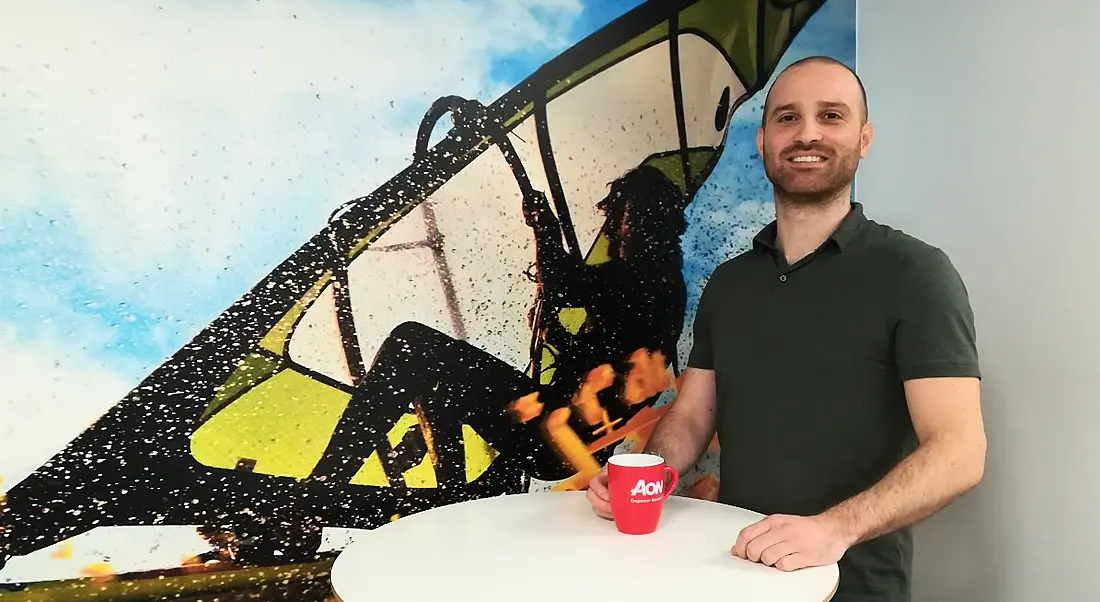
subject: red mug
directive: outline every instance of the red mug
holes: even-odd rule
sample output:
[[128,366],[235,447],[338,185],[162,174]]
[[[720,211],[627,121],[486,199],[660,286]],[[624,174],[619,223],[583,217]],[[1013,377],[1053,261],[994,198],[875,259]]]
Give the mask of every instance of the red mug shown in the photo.
[[[650,454],[630,453],[613,455],[608,462],[609,494],[614,521],[618,530],[622,533],[640,535],[655,532],[660,518],[664,501],[676,488],[679,476],[677,471],[666,463],[662,457]],[[665,482],[669,476],[671,482]]]

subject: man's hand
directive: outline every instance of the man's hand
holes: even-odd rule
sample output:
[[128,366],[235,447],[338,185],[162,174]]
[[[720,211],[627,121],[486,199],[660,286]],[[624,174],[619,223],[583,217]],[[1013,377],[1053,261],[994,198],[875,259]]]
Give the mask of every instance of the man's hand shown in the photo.
[[612,511],[609,499],[608,484],[608,471],[605,465],[590,481],[586,496],[593,510],[598,516],[609,520],[613,519]]
[[823,516],[811,516],[807,517],[776,514],[767,517],[743,529],[740,533],[731,551],[734,556],[772,566],[784,571],[791,571],[807,567],[831,564],[839,560],[850,546],[849,539],[843,532],[840,525]]

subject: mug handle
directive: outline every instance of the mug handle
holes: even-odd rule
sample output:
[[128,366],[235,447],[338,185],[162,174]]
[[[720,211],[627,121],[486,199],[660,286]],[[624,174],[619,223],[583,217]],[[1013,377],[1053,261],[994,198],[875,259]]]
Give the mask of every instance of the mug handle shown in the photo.
[[670,496],[677,486],[679,481],[678,471],[673,467],[666,464],[664,468],[666,477],[671,477],[670,481],[665,490],[665,492],[661,499],[663,500]]

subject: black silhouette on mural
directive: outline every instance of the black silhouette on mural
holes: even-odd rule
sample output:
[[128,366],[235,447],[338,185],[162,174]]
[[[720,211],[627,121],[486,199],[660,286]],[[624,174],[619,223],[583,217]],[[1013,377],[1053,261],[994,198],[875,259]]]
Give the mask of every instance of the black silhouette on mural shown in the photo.
[[[562,243],[562,229],[545,195],[531,188],[521,165],[513,164],[524,194],[524,212],[536,238],[536,280],[541,286],[533,331],[559,347],[553,377],[546,386],[483,350],[419,323],[407,322],[397,327],[382,345],[364,382],[357,388],[312,476],[347,484],[377,450],[387,450],[386,435],[375,425],[392,425],[413,406],[421,423],[432,426],[428,442],[423,429],[413,430],[398,448],[389,449],[381,463],[390,482],[400,479],[424,459],[444,450],[458,457],[463,445],[460,425],[468,425],[496,448],[514,450],[494,463],[492,470],[483,477],[502,492],[523,492],[527,475],[550,481],[563,479],[578,472],[566,455],[547,453],[546,437],[511,411],[511,404],[536,392],[545,414],[576,404],[582,413],[570,414],[568,424],[586,445],[598,440],[607,425],[623,423],[636,411],[654,402],[665,386],[649,388],[644,397],[630,397],[627,386],[629,375],[651,367],[663,372],[668,368],[663,358],[673,358],[683,323],[686,298],[680,237],[686,227],[683,192],[658,169],[646,166],[630,171],[612,185],[610,195],[598,204],[607,217],[604,230],[610,252],[609,261],[591,266],[568,253]],[[467,485],[463,462],[433,461],[439,482],[458,491]],[[589,374],[606,365],[610,385],[593,391],[600,403],[584,406],[577,395]],[[574,335],[558,320],[542,320],[571,308],[583,308],[586,316]],[[585,415],[587,409],[608,410],[608,423]],[[661,359],[639,366],[631,357],[637,352]],[[597,459],[612,452],[607,448],[595,452]]]
[[[661,170],[647,164],[628,173],[611,184],[611,193],[596,206],[607,216],[604,228],[608,261],[593,265],[575,260],[561,245],[560,224],[542,195],[532,195],[533,202],[525,205],[525,216],[535,232],[542,315],[559,316],[570,309],[583,308],[583,319],[571,325],[560,319],[540,321],[534,329],[555,346],[555,374],[540,396],[548,412],[571,403],[580,411],[572,415],[570,424],[586,444],[595,441],[607,427],[626,423],[640,409],[652,404],[670,383],[664,376],[674,359],[685,316],[686,294],[680,238],[686,229],[685,194]],[[649,381],[649,386],[630,387],[637,381]],[[595,395],[583,396],[586,382]],[[610,454],[612,448],[605,448],[601,454]]]
[[[372,528],[425,509],[486,496],[526,491],[535,478],[567,488],[580,486],[630,429],[631,419],[675,385],[676,344],[683,326],[685,297],[680,244],[686,207],[720,158],[731,113],[764,86],[791,41],[825,0],[651,0],[628,12],[549,62],[489,106],[449,96],[432,105],[422,124],[412,164],[369,195],[343,204],[323,228],[47,463],[8,492],[0,514],[0,563],[100,527],[135,525],[197,525],[217,557],[235,565],[299,563],[316,557],[322,527]],[[455,124],[437,143],[428,145],[438,119],[449,113]]]

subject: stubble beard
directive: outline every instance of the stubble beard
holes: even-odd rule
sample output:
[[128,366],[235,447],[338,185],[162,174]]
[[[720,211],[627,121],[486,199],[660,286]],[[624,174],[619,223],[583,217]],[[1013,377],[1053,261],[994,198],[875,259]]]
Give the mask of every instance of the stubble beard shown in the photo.
[[858,148],[833,150],[819,145],[805,146],[790,150],[815,150],[821,152],[828,157],[827,168],[802,173],[783,158],[790,151],[786,150],[772,155],[765,145],[763,162],[766,175],[773,185],[777,198],[801,206],[818,206],[833,203],[848,190],[853,181],[860,160]]

